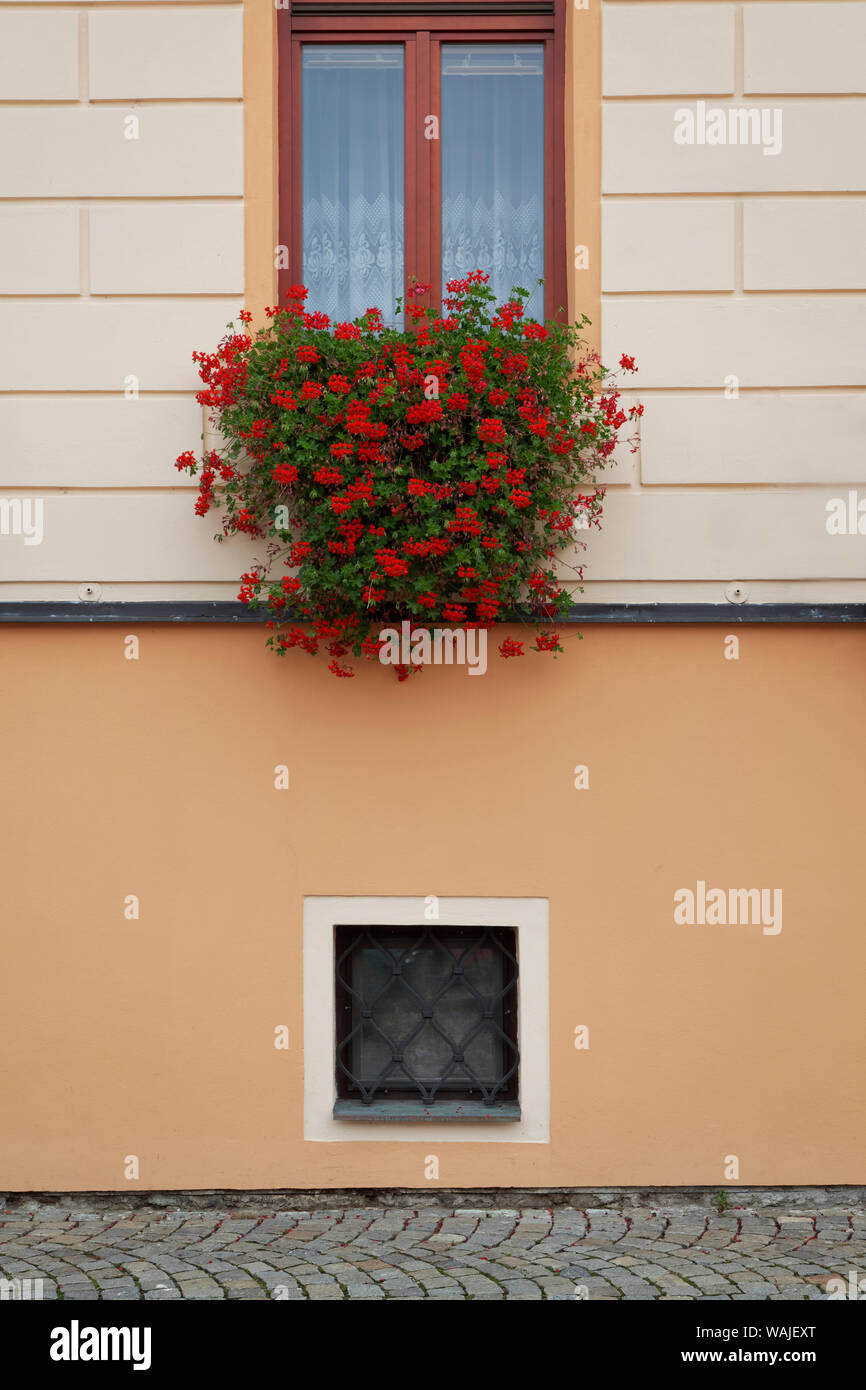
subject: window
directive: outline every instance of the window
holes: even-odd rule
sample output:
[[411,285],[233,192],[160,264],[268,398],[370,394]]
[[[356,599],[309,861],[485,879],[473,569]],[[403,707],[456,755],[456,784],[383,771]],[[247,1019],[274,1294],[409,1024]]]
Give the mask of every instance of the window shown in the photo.
[[422,1119],[425,1113],[455,1119],[518,1120],[517,965],[515,931],[500,927],[352,927],[337,927],[335,954],[336,1064],[336,1116],[368,1118],[373,1107],[389,1118]]
[[[438,896],[435,921],[428,920],[429,897],[381,896],[307,896],[303,903],[303,1027],[304,1139],[309,1142],[362,1144],[397,1140],[423,1143],[550,1143],[550,1015],[549,904],[545,898]],[[360,1041],[349,1036],[368,1006],[385,1036]],[[434,1032],[406,1043],[425,1008],[434,1007],[444,1039]],[[415,1069],[413,1083],[394,1069],[377,1085],[377,1078],[393,1059],[394,1044]],[[379,984],[389,986],[378,1007],[362,1002]],[[472,1072],[448,1064],[461,1051]],[[418,1076],[435,1098],[425,1102],[417,1085]],[[402,975],[395,978],[393,968],[404,955]],[[341,1055],[355,1082],[337,1064]],[[480,1020],[488,1025],[470,1037]],[[462,978],[452,967],[463,965]]]
[[532,292],[528,313],[544,318],[566,311],[564,192],[564,59],[562,3],[528,0],[524,6],[430,2],[430,13],[418,16],[419,5],[390,0],[358,5],[346,0],[307,4],[297,0],[290,13],[280,13],[280,127],[281,241],[290,248],[286,282],[303,281],[311,292],[306,306],[348,320],[377,304],[388,318],[413,278],[432,284],[432,302],[439,303],[445,283],[478,267],[490,274],[492,288],[501,299],[517,284]]

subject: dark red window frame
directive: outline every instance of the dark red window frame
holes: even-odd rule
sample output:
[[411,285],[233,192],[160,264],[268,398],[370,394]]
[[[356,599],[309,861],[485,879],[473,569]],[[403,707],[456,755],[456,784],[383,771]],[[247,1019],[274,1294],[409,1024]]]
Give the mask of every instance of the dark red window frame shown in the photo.
[[313,43],[401,42],[405,44],[405,273],[433,286],[431,301],[438,305],[441,280],[441,256],[438,232],[441,202],[440,141],[424,139],[424,117],[435,114],[441,120],[440,47],[443,42],[542,42],[545,50],[545,317],[566,319],[568,310],[565,193],[565,25],[564,0],[527,0],[525,8],[511,4],[449,3],[422,7],[407,0],[378,0],[377,4],[340,0],[300,4],[278,12],[280,244],[288,247],[289,268],[280,272],[279,290],[302,280],[301,45]]

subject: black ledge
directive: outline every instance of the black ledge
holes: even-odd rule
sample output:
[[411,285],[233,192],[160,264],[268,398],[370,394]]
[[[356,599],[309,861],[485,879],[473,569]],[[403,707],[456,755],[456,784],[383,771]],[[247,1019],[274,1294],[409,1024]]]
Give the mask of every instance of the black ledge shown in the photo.
[[[620,604],[589,603],[578,605],[549,624],[603,624],[626,625],[663,624],[845,624],[866,622],[866,603],[775,603],[735,604],[671,603]],[[253,611],[236,601],[168,602],[151,601],[104,603],[34,601],[30,602],[0,602],[0,624],[94,624],[139,622],[189,624],[263,624],[271,616],[264,607]],[[520,614],[503,621],[520,622],[527,620]]]

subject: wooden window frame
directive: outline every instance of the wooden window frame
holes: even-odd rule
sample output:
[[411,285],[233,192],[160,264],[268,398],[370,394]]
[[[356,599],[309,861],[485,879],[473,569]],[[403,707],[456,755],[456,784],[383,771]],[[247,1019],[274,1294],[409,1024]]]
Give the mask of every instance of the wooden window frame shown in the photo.
[[358,4],[351,0],[327,0],[277,12],[278,50],[279,242],[288,248],[288,267],[279,272],[280,298],[290,284],[302,281],[301,128],[301,45],[312,43],[405,43],[405,274],[432,285],[431,303],[441,303],[441,239],[435,230],[440,224],[441,194],[441,153],[439,140],[424,139],[424,116],[435,115],[441,121],[440,48],[446,42],[533,42],[545,45],[544,143],[545,317],[567,321],[569,311],[566,242],[565,80],[566,60],[564,0],[548,3],[526,0],[525,7],[482,3],[414,5],[410,0],[378,0],[377,4]]

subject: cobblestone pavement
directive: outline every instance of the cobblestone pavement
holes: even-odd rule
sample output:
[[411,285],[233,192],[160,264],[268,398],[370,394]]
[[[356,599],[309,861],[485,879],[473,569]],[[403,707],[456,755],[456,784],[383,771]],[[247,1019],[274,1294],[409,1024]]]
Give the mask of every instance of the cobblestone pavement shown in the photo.
[[734,1208],[719,1216],[704,1209],[632,1210],[553,1208],[471,1210],[359,1208],[308,1212],[142,1210],[93,1213],[42,1207],[32,1212],[0,1212],[0,1275],[9,1280],[42,1279],[42,1297],[72,1300],[286,1299],[588,1300],[813,1300],[827,1297],[824,1286],[832,1276],[866,1275],[866,1209],[756,1211]]

